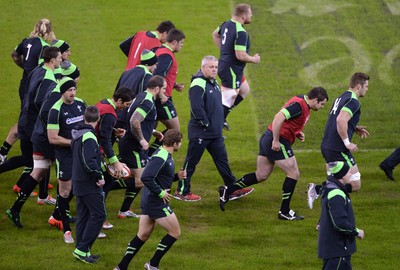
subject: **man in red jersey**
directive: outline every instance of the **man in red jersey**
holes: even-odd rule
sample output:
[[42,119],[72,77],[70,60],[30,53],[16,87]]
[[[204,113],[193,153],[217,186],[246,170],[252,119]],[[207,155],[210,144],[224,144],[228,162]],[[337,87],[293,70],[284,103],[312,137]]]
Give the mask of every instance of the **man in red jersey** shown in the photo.
[[140,31],[136,33],[132,36],[121,42],[119,46],[121,50],[128,58],[127,64],[125,70],[128,70],[135,67],[139,64],[141,60],[140,58],[141,54],[144,49],[151,50],[159,47],[166,42],[167,33],[176,26],[170,21],[168,20],[160,23],[155,31]]
[[[176,80],[178,72],[178,64],[174,54],[178,52],[182,49],[184,43],[185,37],[184,33],[180,30],[176,29],[171,29],[168,34],[165,44],[157,49],[155,52],[158,58],[158,62],[156,70],[154,71],[154,75],[159,75],[165,78],[167,85],[164,98],[161,100],[156,100],[155,104],[157,109],[157,120],[163,123],[167,129],[162,132],[164,133],[170,129],[180,129],[180,125],[177,113],[172,98],[172,92],[174,89],[180,92],[182,91],[184,87],[183,83],[176,83]],[[149,156],[162,144],[157,140],[150,146]]]
[[219,187],[219,192],[220,196],[219,201],[221,210],[225,211],[225,205],[228,201],[229,195],[238,189],[244,188],[264,181],[269,177],[274,168],[275,164],[285,172],[286,176],[282,190],[282,201],[280,210],[278,214],[278,218],[284,220],[303,220],[304,216],[297,216],[295,212],[290,209],[290,202],[300,174],[295,156],[291,146],[297,137],[300,141],[304,141],[305,136],[302,131],[310,116],[310,110],[316,111],[322,108],[328,100],[328,96],[326,90],[321,87],[317,87],[310,90],[307,95],[301,95],[292,97],[275,116],[273,121],[269,126],[267,130],[260,138],[256,172],[250,173],[245,175],[234,183],[228,186],[223,186]]

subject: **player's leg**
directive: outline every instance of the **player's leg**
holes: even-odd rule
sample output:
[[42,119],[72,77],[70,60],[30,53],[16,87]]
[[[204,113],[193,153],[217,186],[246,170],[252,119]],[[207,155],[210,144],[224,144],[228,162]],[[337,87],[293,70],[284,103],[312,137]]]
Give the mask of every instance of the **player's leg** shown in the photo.
[[[155,103],[157,111],[157,120],[164,124],[166,128],[163,132],[164,135],[166,131],[170,129],[176,129],[180,130],[180,124],[178,115],[175,107],[171,97],[163,104],[158,100]],[[161,141],[157,138],[156,138],[149,148],[149,152],[148,155],[151,156],[154,152],[156,150],[162,145]]]
[[210,141],[199,138],[189,139],[189,142],[186,156],[183,167],[187,172],[187,178],[178,181],[178,185],[177,189],[174,194],[174,198],[178,200],[187,201],[192,202],[201,200],[201,197],[191,192],[191,178],[195,171],[196,167],[200,160],[207,146]]
[[[86,223],[82,224],[83,233],[79,243],[78,241],[76,247],[81,251],[90,253],[90,249],[97,238],[101,230],[104,221],[106,217],[106,212],[104,202],[104,193],[92,193],[81,197],[81,199],[88,210]],[[76,228],[78,229],[78,225]],[[78,217],[79,219],[79,212]],[[78,236],[78,230],[77,233]]]
[[57,202],[56,201],[52,196],[48,194],[48,181],[50,173],[51,160],[45,158],[44,156],[35,154],[33,156],[34,164],[31,176],[35,179],[40,183],[39,186],[40,187],[39,194],[37,201],[38,204],[42,205],[47,204],[53,205]]
[[128,269],[128,266],[131,261],[146,241],[147,241],[155,227],[155,221],[151,219],[148,215],[141,215],[139,222],[139,229],[137,234],[129,243],[124,255],[122,259],[118,265],[119,270],[124,270]]
[[[58,208],[61,219],[63,226],[64,236],[72,231],[70,225],[70,221],[67,212],[69,208],[69,202],[70,194],[72,191],[72,183],[71,179],[63,179],[59,178],[58,180],[59,188],[59,196],[58,194],[57,200]],[[73,240],[69,239],[65,240],[65,242],[69,243],[73,243]]]
[[10,129],[6,138],[6,139],[3,143],[0,148],[0,165],[5,162],[5,161],[10,150],[12,146],[18,139],[18,124],[14,124]]
[[282,199],[281,206],[280,210],[278,214],[279,219],[290,220],[300,220],[305,218],[302,216],[297,216],[294,211],[290,209],[290,205],[291,199],[295,189],[297,182],[299,178],[300,174],[295,156],[294,155],[290,157],[285,159],[275,161],[276,165],[284,171],[286,175],[283,185],[282,190]]
[[[136,214],[131,211],[131,206],[134,200],[140,192],[143,186],[143,184],[140,179],[142,173],[144,169],[141,164],[139,168],[131,168],[132,178],[134,182],[133,186],[132,184],[128,185],[126,189],[125,194],[124,200],[120,209],[118,217],[120,218],[127,217],[138,217],[141,215]],[[144,158],[142,155],[142,160],[144,160]],[[142,164],[144,163],[139,163]]]
[[158,245],[156,251],[151,259],[148,263],[149,265],[154,267],[158,267],[160,262],[163,257],[170,249],[179,237],[181,233],[179,223],[175,213],[172,213],[166,217],[156,219],[156,223],[165,229],[167,233],[161,240]]
[[[355,164],[350,170],[352,175],[351,176],[350,178],[351,192],[356,192],[360,190],[361,188],[361,175],[358,168],[357,164]],[[349,188],[348,190],[350,191]]]
[[384,160],[381,162],[379,166],[381,170],[383,170],[388,179],[393,180],[395,180],[393,176],[393,171],[396,166],[400,163],[400,147],[398,147],[393,153]]
[[250,92],[250,87],[245,77],[243,76],[241,85],[240,85],[238,93],[234,101],[230,111],[231,111],[241,103],[247,96]]

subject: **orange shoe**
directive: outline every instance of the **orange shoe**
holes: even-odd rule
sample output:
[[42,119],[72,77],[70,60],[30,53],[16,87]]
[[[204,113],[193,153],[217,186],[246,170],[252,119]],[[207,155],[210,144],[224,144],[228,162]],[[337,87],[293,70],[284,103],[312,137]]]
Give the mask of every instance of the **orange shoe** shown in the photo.
[[[21,189],[19,186],[15,184],[13,187],[13,191],[16,193],[20,193]],[[32,197],[38,196],[38,193],[34,191],[29,195]]]
[[229,196],[229,200],[235,200],[245,196],[253,192],[255,190],[252,188],[244,188],[237,190],[234,192]]
[[15,184],[13,187],[14,194],[15,193],[19,193],[21,189],[18,185]]
[[63,231],[63,224],[61,220],[58,220],[56,219],[52,216],[50,216],[49,220],[48,218],[48,223],[52,226],[56,227],[57,228],[61,231]]
[[55,187],[53,185],[49,183],[48,185],[48,189],[53,189]]
[[174,194],[174,198],[178,200],[190,202],[200,201],[201,200],[201,196],[196,195],[191,192],[187,193],[189,194],[183,195],[179,194],[177,190]]

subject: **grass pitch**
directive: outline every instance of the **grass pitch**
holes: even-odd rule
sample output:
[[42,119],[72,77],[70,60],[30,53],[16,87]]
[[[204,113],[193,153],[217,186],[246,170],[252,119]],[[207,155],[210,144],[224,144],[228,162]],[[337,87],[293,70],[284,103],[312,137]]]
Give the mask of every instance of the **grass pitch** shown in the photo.
[[[228,117],[232,130],[225,133],[231,167],[237,177],[254,170],[259,138],[278,110],[291,96],[304,93],[315,86],[324,86],[331,97],[325,109],[313,114],[305,129],[306,143],[297,143],[293,146],[300,168],[301,176],[292,200],[292,208],[306,216],[305,220],[297,222],[284,222],[277,219],[283,175],[282,171],[276,170],[267,182],[254,186],[255,192],[248,197],[228,203],[224,214],[219,210],[217,188],[222,182],[209,155],[205,154],[192,179],[193,192],[204,197],[199,203],[171,202],[181,224],[182,236],[161,262],[161,269],[319,269],[323,263],[317,258],[317,234],[315,227],[319,214],[318,201],[314,210],[307,209],[305,188],[308,182],[322,182],[325,177],[324,161],[318,151],[329,109],[335,97],[347,89],[349,77],[356,71],[367,72],[371,77],[369,91],[362,101],[362,116],[360,124],[367,126],[372,136],[364,140],[354,139],[361,151],[355,155],[363,178],[361,192],[352,194],[352,198],[358,226],[366,231],[366,238],[358,243],[358,251],[353,257],[353,269],[398,269],[397,252],[400,248],[398,239],[400,218],[398,214],[400,189],[398,183],[387,180],[377,166],[399,143],[400,123],[397,118],[400,113],[399,98],[399,52],[400,6],[396,0],[354,0],[350,1],[306,0],[297,1],[277,0],[249,1],[253,8],[253,23],[245,27],[251,35],[252,53],[261,53],[260,65],[247,65],[247,76],[253,93]],[[9,56],[15,46],[28,35],[39,18],[46,17],[52,21],[57,38],[66,40],[71,46],[72,53],[71,60],[82,70],[77,94],[89,104],[111,96],[127,61],[118,47],[118,43],[138,30],[154,30],[159,22],[166,19],[172,20],[186,35],[185,45],[177,55],[179,66],[178,82],[185,82],[186,92],[190,84],[190,76],[198,70],[202,56],[211,54],[218,56],[218,51],[211,38],[212,30],[229,17],[234,3],[222,0],[193,3],[189,1],[138,2],[134,1],[79,1],[57,2],[41,1],[11,3],[1,0],[0,64],[2,103],[0,107],[0,138],[4,139],[10,126],[17,121],[19,105],[17,90],[22,73]],[[1,174],[0,189],[0,269],[112,269],[120,260],[128,243],[137,231],[137,219],[118,220],[116,216],[123,197],[123,191],[111,192],[107,202],[109,221],[116,226],[107,233],[107,238],[95,242],[92,252],[103,256],[96,266],[87,266],[74,260],[72,254],[74,246],[63,243],[62,233],[47,225],[47,220],[52,210],[52,206],[38,206],[33,198],[28,201],[21,212],[21,219],[25,227],[19,230],[11,225],[4,213],[14,203],[15,195],[11,189],[22,170]],[[159,227],[131,263],[131,269],[141,269],[153,254],[159,240],[165,233]],[[174,97],[183,132],[186,136],[189,111],[187,92],[175,93]],[[184,144],[180,152],[174,156],[178,167],[183,162],[188,144]],[[20,151],[18,142],[10,151],[10,156],[17,155]],[[133,210],[138,210],[139,198],[133,203]],[[51,182],[55,183],[54,173]]]

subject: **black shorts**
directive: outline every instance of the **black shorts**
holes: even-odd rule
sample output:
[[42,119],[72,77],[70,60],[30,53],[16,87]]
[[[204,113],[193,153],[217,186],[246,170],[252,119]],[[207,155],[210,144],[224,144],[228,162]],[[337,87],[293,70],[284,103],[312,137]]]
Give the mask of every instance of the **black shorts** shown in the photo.
[[243,67],[240,67],[230,66],[221,62],[219,63],[218,72],[218,76],[220,77],[221,81],[221,85],[228,88],[237,89],[240,87],[243,82]]
[[53,161],[55,158],[55,154],[54,147],[48,142],[44,143],[38,144],[33,143],[33,154],[36,155],[41,156],[45,159],[48,159]]
[[156,220],[156,219],[165,217],[170,216],[173,212],[172,208],[167,204],[151,205],[145,204],[141,204],[142,214],[143,215],[148,215],[151,219]]
[[123,147],[124,148],[119,148],[119,160],[127,165],[129,168],[134,169],[138,169],[143,168],[147,165],[149,157],[148,156],[148,150],[145,150],[131,149]]
[[57,149],[55,150],[56,166],[56,172],[57,178],[61,181],[66,181],[71,180],[72,176],[72,165],[73,159],[71,150],[62,150]]
[[172,100],[170,96],[166,102],[162,104],[160,100],[158,98],[155,102],[157,113],[157,120],[167,120],[175,118],[178,116]]
[[356,162],[350,151],[348,150],[344,152],[333,151],[323,148],[321,148],[321,152],[324,159],[325,159],[326,163],[338,161],[342,161],[346,162],[349,166],[350,167],[352,167],[356,165]]
[[294,153],[289,142],[281,137],[280,136],[281,149],[278,151],[271,150],[273,138],[273,135],[271,131],[267,130],[262,136],[259,141],[259,151],[258,155],[267,157],[270,161],[282,160],[287,159],[295,155],[294,154]]

